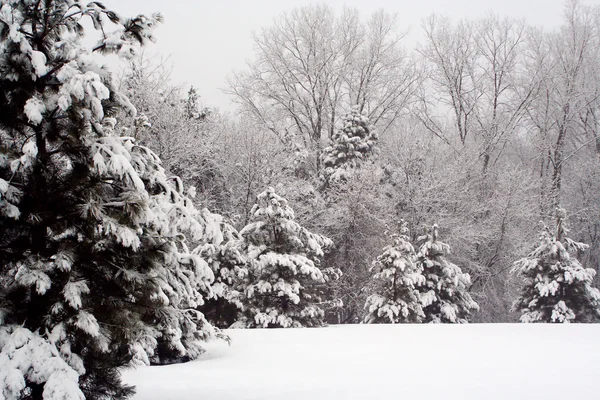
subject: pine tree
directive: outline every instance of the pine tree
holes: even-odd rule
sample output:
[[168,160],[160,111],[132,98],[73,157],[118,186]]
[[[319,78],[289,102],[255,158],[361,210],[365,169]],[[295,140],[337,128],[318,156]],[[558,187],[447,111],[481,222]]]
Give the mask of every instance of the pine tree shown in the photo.
[[[159,362],[167,358],[194,358],[201,352],[200,341],[216,333],[196,309],[210,292],[213,275],[205,260],[187,250],[186,237],[200,242],[207,229],[198,210],[186,195],[179,179],[168,179],[156,155],[123,134],[115,116],[136,111],[117,89],[109,71],[97,64],[92,52],[113,53],[126,58],[134,55],[138,44],[152,40],[151,29],[162,19],[158,16],[124,19],[95,1],[86,5],[72,0],[36,1],[0,1],[0,180],[0,398],[119,399],[131,396],[133,388],[121,383],[119,369],[131,362]],[[83,29],[80,21],[88,16],[102,37],[92,51],[82,44]]]
[[214,214],[205,209],[204,213],[214,222],[206,225],[220,228],[207,235],[208,240],[197,247],[193,252],[199,255],[208,262],[215,276],[214,282],[211,286],[211,295],[199,309],[210,323],[220,328],[227,328],[240,319],[244,301],[245,281],[248,275],[247,260],[241,249],[241,239],[238,232],[218,214]]
[[201,108],[200,103],[200,96],[195,88],[191,86],[187,94],[187,96],[184,102],[184,114],[185,118],[192,120],[196,120],[203,121],[209,117],[213,111],[209,108]]
[[469,273],[463,273],[459,267],[451,262],[446,258],[450,252],[450,246],[438,240],[438,226],[434,225],[428,234],[416,239],[421,244],[416,257],[418,268],[422,269],[425,280],[425,284],[420,287],[421,295],[421,302],[425,316],[425,322],[442,323],[467,323],[471,312],[479,310],[479,306],[470,296],[468,289],[471,284]]
[[332,243],[328,238],[310,232],[295,221],[294,213],[285,200],[275,193],[273,188],[269,188],[257,196],[257,201],[252,210],[252,221],[239,232],[244,242],[243,246],[247,254],[249,262],[249,276],[246,291],[246,327],[286,327],[321,326],[324,313],[320,305],[322,299],[319,292],[331,271],[321,271],[318,266],[319,260],[323,253]]
[[187,119],[195,119],[199,118],[199,96],[196,89],[192,85],[188,92],[187,97],[184,103],[184,114]]
[[521,313],[520,322],[552,322],[557,323],[580,322],[597,322],[600,316],[600,291],[591,286],[596,272],[590,268],[584,268],[576,258],[577,254],[587,249],[588,245],[574,241],[566,236],[568,232],[565,226],[565,211],[557,208],[557,224],[556,233],[552,234],[547,227],[541,232],[538,246],[526,257],[515,262],[512,272],[524,278],[520,296],[513,305],[513,310]]
[[343,118],[344,126],[333,135],[331,145],[322,150],[322,158],[323,170],[321,174],[321,179],[325,185],[334,182],[341,182],[346,181],[353,169],[358,168],[363,161],[375,152],[375,146],[378,140],[377,135],[373,127],[369,125],[369,120],[367,116],[359,112],[356,106]]
[[364,319],[366,323],[419,323],[425,318],[420,301],[418,286],[422,285],[426,282],[421,270],[415,263],[415,251],[409,239],[406,222],[402,221],[399,234],[392,235],[393,244],[386,246],[383,253],[378,256],[371,269],[375,283],[375,292],[368,297],[365,306],[367,313]]

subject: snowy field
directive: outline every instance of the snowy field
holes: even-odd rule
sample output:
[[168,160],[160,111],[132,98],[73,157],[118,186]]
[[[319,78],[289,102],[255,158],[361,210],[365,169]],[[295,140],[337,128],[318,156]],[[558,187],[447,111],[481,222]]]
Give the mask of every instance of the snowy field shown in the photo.
[[263,400],[414,399],[457,400],[524,399],[569,399],[600,399],[600,325],[543,325],[508,324],[472,325],[368,325],[336,326],[314,329],[228,330],[233,343],[216,342],[208,344],[208,350],[200,360],[184,364],[160,367],[147,367],[124,372],[126,382],[137,385],[135,400],[173,399],[184,400]]

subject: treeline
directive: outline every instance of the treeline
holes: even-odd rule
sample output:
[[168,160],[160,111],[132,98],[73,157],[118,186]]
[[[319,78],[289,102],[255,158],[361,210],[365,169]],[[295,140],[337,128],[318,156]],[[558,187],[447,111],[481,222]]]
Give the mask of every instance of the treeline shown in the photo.
[[[509,272],[514,261],[531,249],[544,226],[556,226],[556,208],[568,209],[567,225],[575,238],[591,247],[579,255],[584,265],[597,270],[600,253],[598,238],[598,170],[599,143],[597,122],[599,85],[597,78],[600,44],[598,8],[569,2],[565,5],[563,26],[554,31],[528,26],[524,21],[491,15],[477,20],[454,21],[435,15],[422,21],[423,40],[408,51],[404,45],[405,37],[392,14],[380,11],[366,18],[350,8],[337,13],[324,4],[291,10],[255,35],[255,56],[244,70],[232,72],[227,90],[240,107],[233,116],[215,111],[203,120],[195,146],[188,146],[189,140],[173,137],[173,128],[153,131],[160,143],[150,147],[181,152],[172,170],[198,189],[204,206],[227,217],[238,230],[248,222],[255,196],[271,185],[292,204],[300,223],[333,239],[334,247],[324,256],[324,267],[340,268],[343,274],[333,290],[343,304],[326,318],[331,322],[357,322],[362,320],[370,277],[369,269],[401,219],[406,222],[412,242],[424,233],[424,227],[436,224],[453,251],[451,259],[472,277],[471,293],[482,309],[471,318],[481,322],[507,322],[519,319],[510,309],[522,280]],[[328,184],[335,162],[326,149],[344,134],[345,116],[354,111],[367,118],[375,136],[349,163],[356,172],[339,184]],[[167,81],[156,75],[137,85],[155,85]],[[157,102],[149,98],[135,106]],[[362,157],[372,147],[374,156]],[[174,90],[166,84],[162,92]]]
[[[435,17],[425,20],[426,42],[411,53],[403,49],[393,15],[380,11],[364,22],[355,11],[345,10],[338,16],[325,5],[298,9],[284,15],[256,35],[256,58],[244,72],[233,73],[229,90],[241,107],[233,116],[200,105],[199,95],[193,87],[186,94],[169,83],[168,68],[144,58],[138,48],[150,40],[161,15],[123,18],[99,2],[53,1],[0,2],[0,374],[0,394],[5,398],[128,398],[134,390],[120,381],[119,368],[132,365],[183,362],[200,356],[203,342],[216,337],[228,339],[219,328],[317,327],[328,323],[469,322],[593,322],[599,318],[600,293],[593,286],[597,264],[598,191],[597,78],[600,10],[569,2],[562,31],[551,33],[530,28],[521,22],[494,17],[457,23]],[[93,54],[116,54],[130,63],[118,79]],[[84,19],[90,19],[101,40],[90,49],[82,42]],[[568,225],[577,241],[567,237]]]

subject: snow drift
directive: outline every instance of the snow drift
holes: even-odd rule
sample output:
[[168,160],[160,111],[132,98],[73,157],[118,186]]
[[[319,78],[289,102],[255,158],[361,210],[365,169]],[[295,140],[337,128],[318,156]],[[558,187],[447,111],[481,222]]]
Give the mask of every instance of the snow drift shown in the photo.
[[598,343],[600,325],[583,325],[503,324],[485,325],[472,324],[468,325],[349,325],[310,329],[227,330],[232,340],[231,347],[224,342],[212,342],[207,347],[207,352],[196,361],[185,364],[155,367],[145,367],[124,372],[125,382],[137,385],[135,400],[174,399],[236,400],[355,399],[529,399],[572,399],[593,398],[600,394],[600,351]]

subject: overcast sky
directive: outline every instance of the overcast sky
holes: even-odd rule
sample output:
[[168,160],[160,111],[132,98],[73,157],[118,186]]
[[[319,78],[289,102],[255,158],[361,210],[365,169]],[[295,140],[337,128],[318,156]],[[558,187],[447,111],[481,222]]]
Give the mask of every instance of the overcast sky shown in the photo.
[[[278,15],[295,7],[317,3],[309,0],[203,0],[103,0],[106,6],[123,16],[131,16],[143,13],[162,12],[166,21],[156,32],[158,43],[151,48],[151,52],[171,57],[173,67],[173,80],[175,84],[193,85],[199,89],[203,105],[228,109],[230,104],[228,97],[221,92],[228,74],[235,69],[244,69],[245,61],[252,58],[253,47],[252,33],[269,24]],[[364,17],[381,8],[398,15],[399,29],[409,28],[414,38],[419,34],[421,19],[433,13],[449,16],[454,19],[482,16],[491,11],[501,16],[523,18],[530,24],[552,28],[560,25],[565,2],[561,0],[331,0],[322,2],[340,10],[344,5],[357,8]],[[600,4],[600,0],[582,0],[583,4]]]

